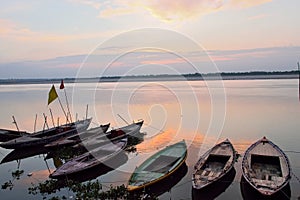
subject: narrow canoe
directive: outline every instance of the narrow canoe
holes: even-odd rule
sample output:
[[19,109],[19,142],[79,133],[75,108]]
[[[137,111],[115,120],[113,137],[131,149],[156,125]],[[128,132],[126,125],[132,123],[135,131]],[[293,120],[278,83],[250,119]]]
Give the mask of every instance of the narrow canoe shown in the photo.
[[133,122],[133,123],[126,126],[115,129],[112,130],[104,134],[100,134],[95,136],[89,137],[84,138],[80,144],[82,146],[83,146],[88,149],[92,149],[99,146],[100,144],[109,143],[112,141],[127,137],[133,137],[139,133],[142,125],[143,124],[143,120],[141,120],[137,122]]
[[139,190],[158,182],[169,176],[173,173],[185,162],[187,155],[187,146],[184,140],[177,143],[169,146],[156,153],[149,158],[145,161],[138,167],[135,170],[131,176],[127,187],[128,191],[132,191]]
[[4,142],[14,139],[21,137],[24,135],[28,135],[30,134],[24,131],[18,131],[6,129],[0,129],[0,142]]
[[52,128],[48,130],[38,132],[32,135],[28,135],[4,142],[0,144],[1,147],[9,149],[18,149],[28,147],[32,147],[44,145],[49,144],[49,143],[60,139],[66,137],[78,134],[78,132],[81,132],[86,130],[90,124],[91,122],[91,118],[72,123],[69,125],[63,125],[56,127]]
[[276,145],[265,137],[264,137],[253,144],[247,149],[243,158],[242,165],[242,172],[243,176],[248,183],[255,189],[262,194],[268,196],[272,195],[283,188],[287,185],[291,177],[291,170],[289,161],[287,157],[283,151]]
[[59,140],[57,140],[45,145],[45,148],[54,149],[61,147],[65,147],[74,145],[79,143],[86,138],[91,137],[95,137],[99,135],[103,135],[108,129],[110,125],[109,123],[107,124],[101,125],[79,133],[68,137],[62,138]]
[[226,140],[216,145],[206,152],[198,161],[195,165],[194,168],[192,183],[194,189],[201,189],[219,180],[229,172],[230,172],[234,165],[236,157],[236,152],[233,146],[227,138]]
[[58,168],[51,174],[50,173],[50,178],[58,178],[78,173],[89,169],[107,161],[112,158],[118,154],[126,147],[127,143],[127,138],[123,138],[123,139],[116,141],[111,142],[113,143],[108,143],[83,154],[76,157],[68,161]]

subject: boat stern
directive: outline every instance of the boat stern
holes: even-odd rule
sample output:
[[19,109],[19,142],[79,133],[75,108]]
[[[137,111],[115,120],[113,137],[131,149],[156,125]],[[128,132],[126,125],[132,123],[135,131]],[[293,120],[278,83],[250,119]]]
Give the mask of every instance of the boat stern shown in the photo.
[[127,185],[127,191],[130,192],[136,191],[142,189],[140,188],[144,188],[141,186],[131,185]]

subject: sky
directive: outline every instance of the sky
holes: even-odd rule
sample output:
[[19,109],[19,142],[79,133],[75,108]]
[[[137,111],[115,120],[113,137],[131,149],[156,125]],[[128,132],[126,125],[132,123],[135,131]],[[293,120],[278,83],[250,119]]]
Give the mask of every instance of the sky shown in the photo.
[[42,78],[89,77],[133,74],[206,73],[220,71],[224,72],[265,71],[288,71],[297,69],[297,63],[300,59],[300,20],[299,12],[300,0],[161,0],[142,0],[138,1],[122,0],[101,1],[97,0],[46,0],[40,1],[32,0],[22,1],[13,0],[7,1],[1,0],[0,19],[0,79],[23,78]]

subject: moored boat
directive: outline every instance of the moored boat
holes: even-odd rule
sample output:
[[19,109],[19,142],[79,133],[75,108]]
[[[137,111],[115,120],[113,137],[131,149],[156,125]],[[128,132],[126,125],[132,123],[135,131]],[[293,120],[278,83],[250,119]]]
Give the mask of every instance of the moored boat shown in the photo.
[[82,120],[76,122],[56,127],[46,130],[40,131],[34,134],[24,136],[1,143],[0,146],[4,148],[11,149],[15,149],[27,147],[32,147],[37,146],[44,145],[62,138],[78,134],[78,132],[81,132],[87,129],[91,122],[91,118],[90,118]]
[[127,143],[127,138],[124,138],[119,140],[108,143],[83,154],[76,157],[68,161],[58,168],[52,173],[50,174],[50,178],[60,178],[78,173],[89,169],[107,161],[112,158],[118,154],[126,147]]
[[130,192],[142,189],[148,186],[150,186],[164,179],[172,174],[185,162],[187,155],[187,146],[184,140],[169,146],[156,153],[149,158],[145,161],[138,167],[135,170],[131,176],[128,183],[127,188]]
[[29,135],[30,134],[24,131],[18,131],[7,129],[0,129],[0,142],[4,142],[14,139],[18,138],[25,135]]
[[141,128],[143,124],[143,120],[139,120],[138,122],[133,122],[133,123],[126,126],[115,129],[112,130],[107,132],[104,134],[99,134],[96,136],[87,137],[83,139],[82,140],[80,144],[80,145],[85,147],[89,149],[95,148],[101,144],[106,143],[110,143],[111,141],[118,140],[122,138],[129,137],[135,137],[139,133]]
[[85,139],[91,137],[96,137],[99,135],[103,135],[108,129],[110,125],[109,123],[107,124],[101,125],[97,127],[92,128],[74,135],[57,140],[45,145],[46,148],[53,149],[64,146],[64,147],[69,146],[75,145],[81,142]]
[[210,149],[202,156],[200,158],[196,164],[195,163],[194,169],[192,183],[194,189],[201,189],[219,180],[229,172],[234,166],[236,158],[236,152],[233,146],[227,138],[226,140],[216,145]]
[[283,151],[276,145],[265,137],[264,137],[253,144],[247,149],[243,158],[242,165],[242,172],[243,176],[248,183],[255,189],[262,194],[268,196],[272,195],[279,191],[283,188],[288,184],[291,177],[291,170],[289,161],[287,157]]

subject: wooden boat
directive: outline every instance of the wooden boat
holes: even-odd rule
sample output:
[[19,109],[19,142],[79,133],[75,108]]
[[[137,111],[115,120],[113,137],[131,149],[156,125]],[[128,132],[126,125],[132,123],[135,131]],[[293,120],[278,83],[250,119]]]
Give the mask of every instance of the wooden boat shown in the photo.
[[127,143],[127,138],[123,138],[123,139],[111,142],[101,146],[74,158],[68,161],[58,168],[52,173],[51,173],[49,177],[52,178],[59,178],[70,175],[87,170],[100,164],[105,162],[112,158],[118,154],[126,147]]
[[87,129],[91,122],[91,118],[90,118],[72,123],[65,125],[63,125],[49,129],[50,130],[40,131],[34,134],[30,135],[23,136],[0,144],[1,147],[9,149],[15,149],[27,147],[32,147],[37,146],[44,145],[62,138],[78,134],[78,132],[81,132]]
[[129,180],[127,188],[129,192],[139,190],[158,182],[164,179],[172,174],[185,162],[187,155],[187,146],[184,140],[169,146],[156,153],[149,158],[145,161],[138,167],[134,171]]
[[80,145],[85,147],[86,148],[91,149],[100,145],[101,144],[106,143],[110,143],[111,141],[118,140],[125,137],[134,137],[139,133],[144,121],[142,120],[137,121],[139,122],[133,122],[133,123],[126,126],[115,129],[112,130],[104,134],[100,134],[95,137],[95,136],[88,137],[84,138],[80,144]]
[[248,183],[255,189],[262,194],[267,196],[272,195],[283,188],[288,184],[291,177],[291,170],[289,161],[287,157],[283,151],[276,145],[265,137],[264,137],[253,144],[247,149],[243,158],[242,165],[242,172],[243,176]]
[[30,134],[24,131],[18,131],[6,129],[0,129],[0,142],[5,142],[10,140],[15,139],[22,136],[27,135],[28,135]]
[[7,163],[12,161],[25,159],[31,157],[42,154],[45,154],[49,151],[45,148],[41,147],[27,147],[29,148],[16,149],[7,154],[1,161],[0,164],[2,164]]
[[235,162],[236,156],[236,152],[233,146],[227,138],[226,140],[216,145],[205,153],[198,161],[195,165],[194,168],[192,183],[194,189],[201,189],[217,181],[227,174],[233,167]]
[[226,192],[229,188],[229,187],[233,182],[235,178],[236,172],[235,168],[233,167],[228,173],[221,178],[216,181],[212,184],[208,185],[208,186],[201,189],[197,189],[193,188],[192,191],[192,200],[197,200],[201,199],[208,200],[213,200],[218,199],[218,197]]
[[85,131],[79,133],[68,137],[57,140],[45,145],[46,148],[53,149],[58,148],[64,146],[64,147],[69,146],[75,145],[79,143],[83,140],[85,139],[93,136],[94,137],[100,135],[102,135],[107,132],[108,129],[110,125],[109,123],[107,124],[101,125]]

